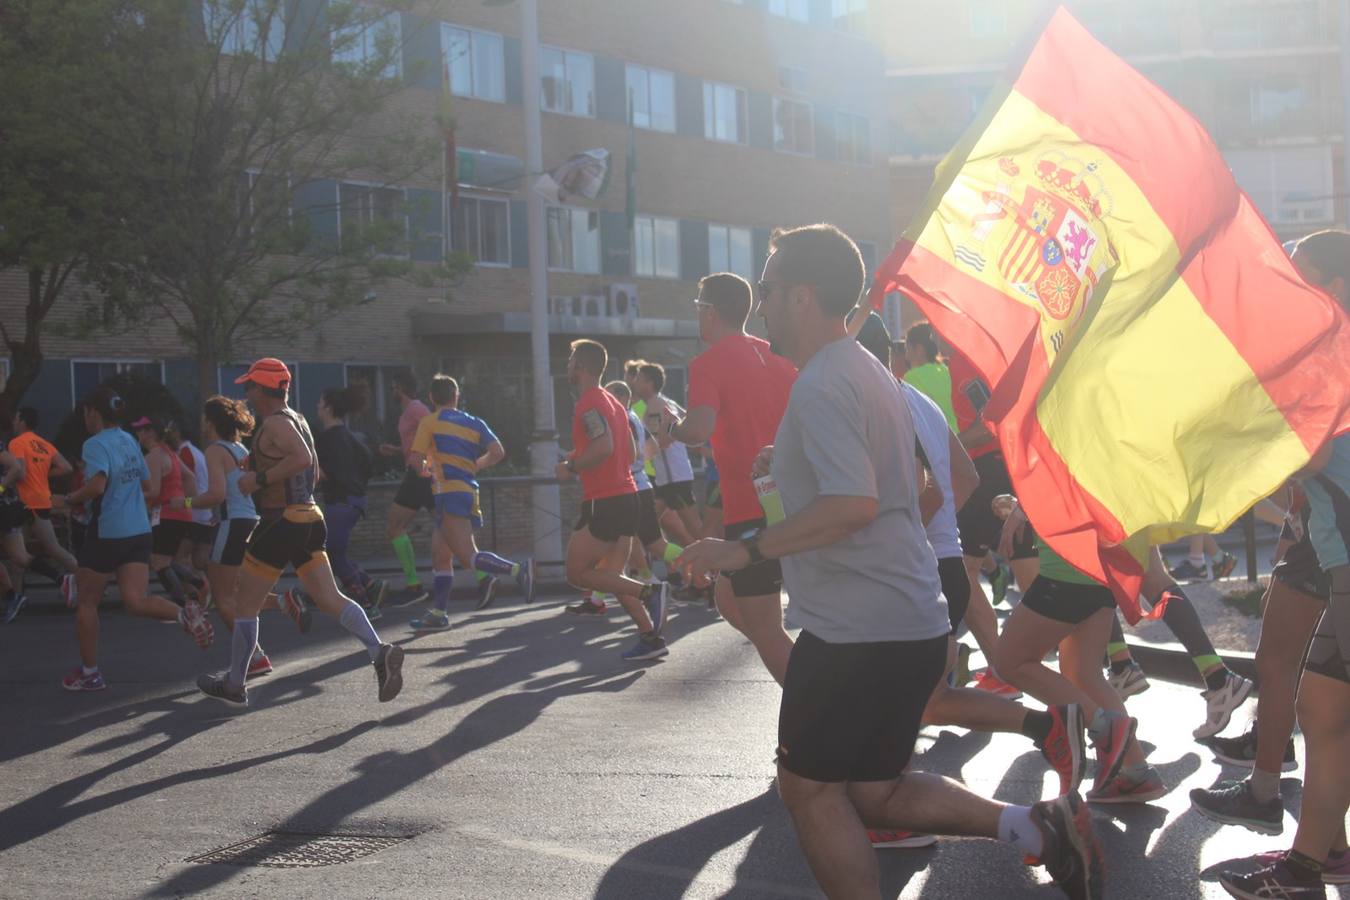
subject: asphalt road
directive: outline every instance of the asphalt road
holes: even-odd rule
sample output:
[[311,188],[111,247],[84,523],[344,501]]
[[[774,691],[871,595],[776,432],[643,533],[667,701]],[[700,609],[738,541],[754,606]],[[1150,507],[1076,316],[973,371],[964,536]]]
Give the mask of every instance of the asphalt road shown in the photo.
[[[408,648],[405,692],[391,704],[379,705],[367,658],[337,624],[321,617],[305,638],[280,613],[265,614],[262,636],[278,671],[254,684],[251,708],[242,714],[200,697],[191,686],[196,672],[225,664],[225,644],[200,652],[178,628],[105,614],[102,663],[111,688],[99,694],[68,695],[58,681],[75,659],[71,620],[65,613],[35,611],[0,629],[0,760],[0,896],[5,898],[126,897],[475,897],[625,898],[820,897],[771,782],[778,691],[747,642],[701,607],[677,608],[671,620],[672,654],[663,662],[631,667],[618,658],[633,632],[616,614],[606,622],[573,620],[553,597],[527,608],[505,596],[500,606],[475,614],[460,603],[452,631],[413,639],[404,624],[415,609],[388,611],[376,627]],[[1161,683],[1129,702],[1172,794],[1151,806],[1097,810],[1097,827],[1108,849],[1109,897],[1153,900],[1226,896],[1213,877],[1223,861],[1289,844],[1294,822],[1278,840],[1215,825],[1190,812],[1185,792],[1217,781],[1222,769],[1188,735],[1203,709],[1196,687]],[[1012,848],[985,841],[950,840],[932,850],[880,852],[888,898],[1039,898],[1060,896],[1040,870],[1025,869]],[[963,779],[977,791],[1019,803],[1050,795],[1055,780],[1025,739],[931,729],[922,735],[918,767]],[[355,861],[308,869],[187,863],[188,859],[273,829],[408,838]],[[1285,781],[1289,809],[1297,809],[1300,770]]]

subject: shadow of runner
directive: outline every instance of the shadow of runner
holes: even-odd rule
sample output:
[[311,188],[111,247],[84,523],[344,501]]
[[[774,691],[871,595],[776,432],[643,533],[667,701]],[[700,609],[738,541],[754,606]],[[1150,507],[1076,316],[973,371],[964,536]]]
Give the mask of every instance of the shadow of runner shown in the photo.
[[[384,751],[369,755],[355,765],[357,776],[328,790],[275,826],[279,830],[314,832],[334,829],[366,808],[392,796],[453,762],[523,730],[558,698],[586,693],[622,691],[644,675],[642,669],[581,676],[544,690],[506,694],[488,701],[461,719],[449,734],[423,747],[408,751]],[[192,865],[144,895],[148,897],[177,897],[208,889],[231,879],[241,869],[224,865]],[[444,705],[438,700],[402,711],[386,721],[386,727],[397,720],[412,721]]]

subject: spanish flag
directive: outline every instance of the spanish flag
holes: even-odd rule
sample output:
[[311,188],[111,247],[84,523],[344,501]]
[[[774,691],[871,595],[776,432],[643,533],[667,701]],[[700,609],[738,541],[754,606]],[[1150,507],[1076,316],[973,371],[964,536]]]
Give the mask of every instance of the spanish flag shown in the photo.
[[1200,532],[1219,532],[1302,467],[1329,436],[1350,429],[1350,322],[1336,301],[1303,281],[1200,124],[1155,86],[1106,49],[1061,7],[1005,90],[990,99],[980,117],[940,166],[926,206],[880,268],[870,299],[878,308],[888,291],[912,296],[940,333],[972,361],[994,390],[984,416],[999,438],[1018,496],[1039,535],[1074,566],[1112,586],[1128,619],[1138,621],[1141,566],[1149,545]]

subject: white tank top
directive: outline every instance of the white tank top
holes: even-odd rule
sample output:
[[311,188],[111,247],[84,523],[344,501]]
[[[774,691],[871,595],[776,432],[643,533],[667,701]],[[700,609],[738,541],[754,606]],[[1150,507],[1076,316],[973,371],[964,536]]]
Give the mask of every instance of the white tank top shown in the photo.
[[934,401],[906,382],[900,382],[915,425],[916,435],[929,461],[934,477],[943,493],[943,506],[925,527],[929,540],[938,560],[962,557],[951,476],[950,441],[951,430],[941,409]]

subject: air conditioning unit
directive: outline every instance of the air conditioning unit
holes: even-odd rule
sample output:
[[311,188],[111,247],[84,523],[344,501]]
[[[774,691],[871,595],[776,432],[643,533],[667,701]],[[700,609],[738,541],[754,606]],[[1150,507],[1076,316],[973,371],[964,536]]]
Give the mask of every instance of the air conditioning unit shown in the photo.
[[549,311],[551,315],[565,316],[576,315],[573,311],[573,303],[576,298],[568,296],[554,296],[549,298]]
[[588,294],[578,298],[581,305],[580,315],[588,317],[607,317],[607,297],[603,294]]
[[640,317],[640,311],[636,284],[620,283],[606,286],[606,297],[610,316],[622,319],[635,319]]

